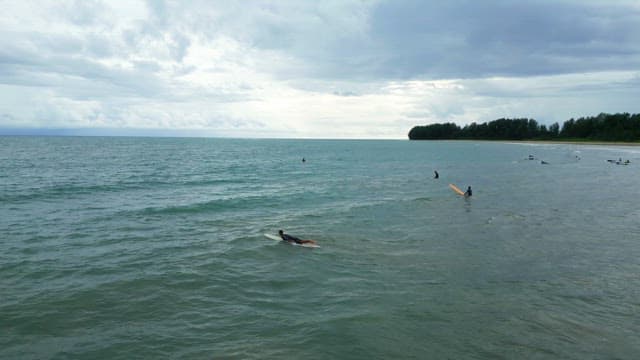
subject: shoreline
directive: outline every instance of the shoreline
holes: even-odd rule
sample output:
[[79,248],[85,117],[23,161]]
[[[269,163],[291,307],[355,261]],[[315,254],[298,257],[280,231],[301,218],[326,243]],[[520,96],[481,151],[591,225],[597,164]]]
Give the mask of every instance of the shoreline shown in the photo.
[[596,141],[581,141],[559,140],[498,140],[476,139],[439,139],[411,140],[408,141],[452,141],[475,142],[495,142],[519,144],[556,144],[579,145],[613,146],[621,146],[640,147],[640,142],[618,142]]
[[521,143],[542,144],[558,144],[581,145],[586,145],[609,146],[640,146],[640,142],[617,142],[595,141],[583,141],[555,140],[517,140],[515,141],[506,141],[509,142]]

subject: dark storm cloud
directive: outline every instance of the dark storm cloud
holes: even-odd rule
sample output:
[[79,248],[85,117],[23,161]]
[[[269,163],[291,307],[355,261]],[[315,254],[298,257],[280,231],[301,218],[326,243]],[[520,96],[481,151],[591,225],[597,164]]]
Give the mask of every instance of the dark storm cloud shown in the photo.
[[423,77],[435,79],[446,78],[471,78],[495,76],[529,76],[615,70],[632,70],[640,67],[640,8],[620,2],[498,1],[459,1],[385,1],[375,7],[371,14],[367,40],[358,42],[349,39],[340,47],[340,39],[319,51],[299,51],[299,55],[313,61],[314,55],[325,76],[348,76],[370,78],[402,78]]

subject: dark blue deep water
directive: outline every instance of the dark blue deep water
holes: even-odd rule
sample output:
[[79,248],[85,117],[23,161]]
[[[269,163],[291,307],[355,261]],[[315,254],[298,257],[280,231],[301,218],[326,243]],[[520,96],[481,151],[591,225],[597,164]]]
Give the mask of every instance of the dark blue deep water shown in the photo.
[[[637,359],[640,353],[640,147],[480,142],[444,142],[43,137],[0,137],[0,359],[489,359]],[[262,235],[280,230],[320,242],[320,249],[307,249],[269,240]],[[474,188],[474,197],[465,200],[448,189],[448,183]],[[632,161],[627,167],[605,161],[620,158]]]

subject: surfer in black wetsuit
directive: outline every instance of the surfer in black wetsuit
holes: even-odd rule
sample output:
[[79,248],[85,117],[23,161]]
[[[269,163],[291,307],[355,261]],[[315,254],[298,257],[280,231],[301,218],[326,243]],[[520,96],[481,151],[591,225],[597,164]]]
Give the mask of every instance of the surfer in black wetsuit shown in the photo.
[[286,241],[292,243],[301,244],[310,243],[314,244],[317,243],[313,240],[303,240],[293,236],[287,234],[282,231],[284,230],[279,230],[278,234],[283,239],[281,240]]
[[468,186],[468,188],[466,192],[464,194],[465,197],[471,197],[472,195],[472,191],[471,186]]
[[437,171],[434,171],[434,175],[435,173],[434,178],[434,179],[438,179],[439,177],[439,175]]

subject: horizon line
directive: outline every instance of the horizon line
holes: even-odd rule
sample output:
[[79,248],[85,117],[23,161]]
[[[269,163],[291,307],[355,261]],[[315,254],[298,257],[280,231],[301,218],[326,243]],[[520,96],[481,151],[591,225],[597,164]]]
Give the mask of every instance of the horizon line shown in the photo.
[[381,138],[371,137],[286,137],[274,135],[275,136],[242,136],[226,134],[204,133],[210,131],[199,129],[158,129],[124,128],[32,128],[0,127],[0,136],[49,137],[134,137],[143,138],[193,138],[230,139],[299,140],[408,140],[408,137],[383,137]]

